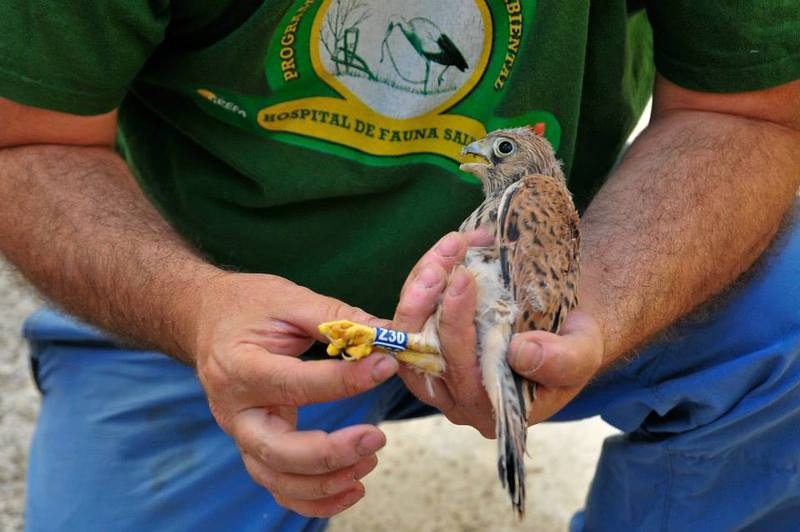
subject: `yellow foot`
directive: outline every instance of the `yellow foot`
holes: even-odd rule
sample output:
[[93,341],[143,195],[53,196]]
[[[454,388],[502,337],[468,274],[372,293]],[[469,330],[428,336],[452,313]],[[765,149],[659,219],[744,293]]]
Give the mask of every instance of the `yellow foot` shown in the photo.
[[339,320],[330,322],[323,323],[318,326],[318,330],[327,337],[330,342],[327,348],[328,355],[335,356],[341,354],[346,360],[360,359],[369,355],[373,349],[373,341],[375,340],[376,332],[374,328],[354,323],[347,320]]
[[375,328],[359,324],[346,320],[340,320],[319,324],[318,329],[330,342],[326,351],[331,357],[340,355],[347,360],[356,360],[366,357],[375,349],[383,350],[394,354],[397,359],[426,374],[438,377],[444,372],[445,366],[444,358],[440,355],[435,347],[422,344],[418,339],[419,334],[409,335],[403,332],[380,328]]

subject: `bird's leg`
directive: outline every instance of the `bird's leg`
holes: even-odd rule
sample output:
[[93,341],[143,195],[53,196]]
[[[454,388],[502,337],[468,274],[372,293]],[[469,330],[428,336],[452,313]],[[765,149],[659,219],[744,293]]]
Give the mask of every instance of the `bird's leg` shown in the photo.
[[420,333],[409,333],[408,350],[397,354],[398,359],[409,364],[424,375],[428,393],[431,397],[435,396],[432,384],[432,377],[440,377],[446,369],[446,363],[444,358],[441,354],[441,349],[438,334],[438,325],[441,312],[441,306],[439,306],[434,314],[427,319]]
[[383,63],[385,51],[388,44],[387,41],[389,36],[389,32],[387,30],[387,33],[382,43],[381,48],[381,54],[380,58],[379,63]]
[[407,333],[390,329],[363,325],[344,320],[323,323],[318,326],[319,331],[330,340],[326,352],[331,356],[341,355],[348,360],[359,359],[367,356],[377,349],[392,353],[401,361],[407,363],[424,374],[439,377],[445,369],[445,362],[441,356],[436,328],[438,321],[438,312],[430,317],[420,333]]
[[427,83],[428,83],[431,65],[431,61],[426,59],[426,65],[424,81],[424,94],[428,94]]
[[437,86],[441,86],[442,83],[446,72],[450,67],[450,65],[447,65],[441,72],[438,77],[437,80]]

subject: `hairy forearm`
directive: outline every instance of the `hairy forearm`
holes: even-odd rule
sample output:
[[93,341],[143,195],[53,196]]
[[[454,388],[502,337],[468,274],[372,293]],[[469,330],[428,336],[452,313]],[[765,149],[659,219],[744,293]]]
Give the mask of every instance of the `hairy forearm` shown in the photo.
[[195,254],[173,231],[142,194],[124,162],[109,148],[41,145],[0,149],[0,251],[47,297],[63,308],[109,331],[164,351],[191,364],[192,315],[196,311],[199,288],[218,271]]
[[650,125],[625,155],[624,160],[590,205],[582,221],[582,305],[599,320],[605,339],[605,366],[637,347],[653,335],[730,284],[756,260],[774,237],[797,189],[800,178],[800,132],[772,124],[729,115],[691,111],[670,112]]

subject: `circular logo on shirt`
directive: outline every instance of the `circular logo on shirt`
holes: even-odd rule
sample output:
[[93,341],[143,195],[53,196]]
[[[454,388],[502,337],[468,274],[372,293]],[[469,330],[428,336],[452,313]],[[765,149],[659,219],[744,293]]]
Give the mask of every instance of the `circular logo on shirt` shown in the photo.
[[484,1],[440,0],[434,2],[419,0],[387,3],[381,0],[329,0],[320,10],[315,20],[316,31],[311,32],[319,37],[316,50],[312,50],[312,61],[321,78],[343,96],[357,99],[373,110],[388,117],[399,119],[419,117],[440,107],[454,104],[473,88],[485,70],[491,48],[492,27],[490,14]]

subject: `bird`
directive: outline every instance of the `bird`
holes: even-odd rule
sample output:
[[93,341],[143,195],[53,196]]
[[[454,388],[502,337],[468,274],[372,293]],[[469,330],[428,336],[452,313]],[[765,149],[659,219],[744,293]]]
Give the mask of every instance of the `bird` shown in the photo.
[[[551,145],[536,127],[520,127],[497,130],[463,148],[462,154],[466,159],[459,169],[477,177],[483,186],[484,200],[461,224],[459,232],[467,232],[481,228],[495,237],[492,246],[468,248],[463,264],[475,279],[477,290],[477,308],[474,320],[477,336],[477,350],[483,385],[493,409],[498,450],[498,475],[502,485],[509,493],[514,511],[520,518],[524,516],[526,503],[525,460],[529,409],[535,398],[535,385],[513,372],[507,360],[509,346],[513,333],[536,330],[558,333],[568,312],[578,304],[579,258],[580,235],[578,214],[567,186],[564,173]],[[375,347],[394,352],[398,359],[408,363],[428,376],[441,376],[446,368],[438,336],[438,326],[442,311],[441,302],[418,334],[362,326],[348,322],[332,322],[320,325],[320,331],[331,339],[328,354],[343,354],[350,359],[365,356]]]
[[[395,28],[399,28],[412,47],[425,61],[425,74],[422,82],[426,93],[428,85],[432,61],[445,67],[437,78],[437,84],[441,85],[446,71],[452,66],[463,72],[468,68],[468,63],[461,52],[448,35],[444,33],[429,19],[422,17],[416,17],[408,20],[398,15],[393,15],[389,19],[385,36],[382,42],[380,63],[384,62],[384,53],[389,45],[388,40]],[[405,80],[412,83],[420,83],[420,81],[409,79],[400,72],[389,48],[389,55],[396,72]]]

